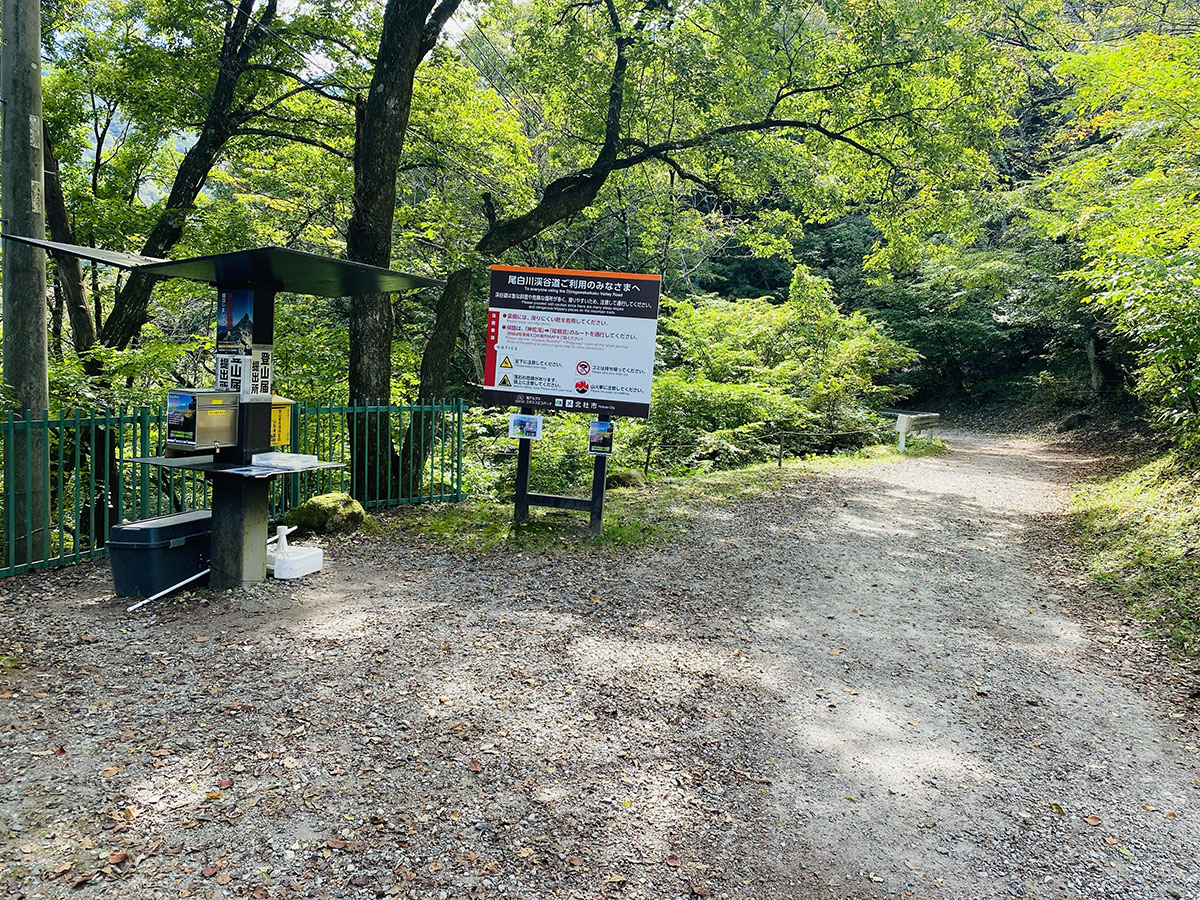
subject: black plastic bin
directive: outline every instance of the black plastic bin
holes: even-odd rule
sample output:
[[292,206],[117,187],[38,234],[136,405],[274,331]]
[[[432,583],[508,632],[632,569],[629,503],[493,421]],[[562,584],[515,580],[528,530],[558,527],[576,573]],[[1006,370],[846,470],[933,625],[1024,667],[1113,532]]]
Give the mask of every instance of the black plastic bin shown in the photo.
[[110,532],[108,546],[116,595],[123,597],[150,597],[208,568],[210,563],[211,510],[197,510],[137,521],[113,527]]

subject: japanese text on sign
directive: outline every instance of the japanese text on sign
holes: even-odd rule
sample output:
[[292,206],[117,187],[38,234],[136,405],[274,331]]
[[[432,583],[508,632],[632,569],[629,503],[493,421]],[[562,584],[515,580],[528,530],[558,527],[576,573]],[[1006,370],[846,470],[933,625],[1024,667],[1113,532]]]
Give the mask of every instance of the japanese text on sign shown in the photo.
[[660,287],[660,276],[494,266],[491,271],[491,293],[488,316],[483,399],[492,403],[647,417],[649,410]]

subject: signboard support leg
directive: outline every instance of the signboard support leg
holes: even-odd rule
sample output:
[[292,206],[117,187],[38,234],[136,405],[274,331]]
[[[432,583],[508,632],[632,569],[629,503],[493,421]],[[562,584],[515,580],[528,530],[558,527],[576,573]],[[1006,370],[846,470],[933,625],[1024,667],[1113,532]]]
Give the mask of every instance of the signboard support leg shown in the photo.
[[[596,535],[601,534],[605,493],[605,486],[608,454],[597,454],[594,459],[589,530],[591,534]],[[610,422],[610,416],[601,414],[597,419],[602,422]]]
[[[529,516],[529,482],[530,470],[531,440],[525,438],[518,440],[518,455],[516,481],[516,491],[514,511],[514,522],[519,523],[527,522]],[[532,408],[522,406],[522,414],[532,414]]]
[[216,590],[235,589],[264,581],[266,577],[266,550],[269,498],[269,480],[263,479],[216,475],[213,479],[210,586]]

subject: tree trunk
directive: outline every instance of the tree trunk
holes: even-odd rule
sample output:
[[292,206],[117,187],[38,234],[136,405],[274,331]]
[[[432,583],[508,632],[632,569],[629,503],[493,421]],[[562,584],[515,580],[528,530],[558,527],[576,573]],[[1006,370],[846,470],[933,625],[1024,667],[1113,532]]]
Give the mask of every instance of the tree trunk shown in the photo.
[[[356,126],[353,209],[347,232],[347,259],[381,267],[390,267],[396,192],[396,178],[411,110],[413,84],[417,67],[423,57],[421,34],[433,3],[389,0],[386,7],[377,62],[366,99],[360,97],[356,105]],[[394,322],[390,294],[370,294],[351,297],[349,390],[353,403],[368,399],[391,399],[391,346]]]
[[[87,301],[81,264],[77,256],[55,252],[54,257],[58,275],[58,283],[71,327],[73,348],[82,356],[95,346],[97,337],[95,321]],[[58,242],[73,244],[77,243],[70,221],[59,174],[59,166],[51,143],[49,131],[43,127],[43,144],[46,178],[46,217],[51,239]],[[85,358],[84,365],[89,374],[96,374],[93,361]]]
[[1096,393],[1108,392],[1116,389],[1121,384],[1121,375],[1119,369],[1112,361],[1108,353],[1108,342],[1104,337],[1096,333],[1091,333],[1087,339],[1086,349],[1089,364],[1091,388]]
[[[36,0],[4,0],[2,30],[5,45],[0,60],[0,94],[5,100],[0,183],[0,209],[5,217],[5,232],[38,239],[45,238],[42,136],[42,87],[40,3]],[[3,382],[11,391],[21,418],[41,416],[48,408],[47,287],[45,253],[39,248],[13,242],[4,243],[2,319],[3,325]],[[18,431],[5,445],[4,488],[15,533],[4,535],[11,553],[4,562],[20,565],[39,560],[48,544],[45,516],[47,471],[43,463],[46,432],[30,430],[27,441]]]
[[[386,268],[391,264],[392,233],[396,200],[396,180],[411,110],[413,86],[417,67],[434,45],[444,23],[457,7],[459,0],[445,0],[434,9],[433,0],[387,0],[380,42],[369,92],[356,103],[353,209],[347,232],[347,259]],[[376,402],[390,405],[392,372],[391,354],[394,324],[391,294],[379,293],[351,297],[350,328],[349,390],[352,403]],[[360,501],[380,498],[389,473],[399,471],[386,416],[367,415],[356,418],[350,429],[352,459],[363,463],[364,470],[353,477],[354,492]]]
[[[554,180],[546,187],[537,203],[524,214],[500,220],[494,219],[490,197],[484,197],[490,225],[474,249],[485,259],[494,258],[591,205],[609,176],[617,167],[625,81],[628,63],[626,52],[635,39],[623,32],[614,3],[610,0],[606,4],[615,41],[616,54],[610,78],[604,140],[591,167]],[[444,396],[454,349],[459,333],[469,291],[470,275],[465,270],[457,273],[448,280],[437,306],[434,330],[422,356],[420,394],[422,398],[433,398],[435,393]],[[422,463],[429,448],[427,441],[420,456]],[[639,23],[634,29],[639,33],[642,27]]]

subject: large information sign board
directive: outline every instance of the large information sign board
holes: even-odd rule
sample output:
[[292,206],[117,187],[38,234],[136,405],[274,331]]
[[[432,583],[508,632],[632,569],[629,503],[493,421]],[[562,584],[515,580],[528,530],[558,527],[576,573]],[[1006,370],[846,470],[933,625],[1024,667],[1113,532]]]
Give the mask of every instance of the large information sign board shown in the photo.
[[649,275],[500,266],[492,266],[483,394],[485,403],[648,418],[661,282],[660,276]]

